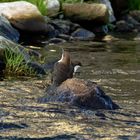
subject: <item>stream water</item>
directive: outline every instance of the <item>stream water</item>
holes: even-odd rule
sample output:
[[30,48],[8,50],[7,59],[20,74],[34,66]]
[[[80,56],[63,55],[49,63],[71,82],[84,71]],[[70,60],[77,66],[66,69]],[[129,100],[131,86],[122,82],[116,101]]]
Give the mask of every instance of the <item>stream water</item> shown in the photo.
[[[72,59],[81,61],[82,63],[81,73],[77,77],[85,79],[89,79],[97,82],[114,101],[121,106],[121,109],[113,111],[98,110],[94,111],[81,109],[63,104],[52,103],[42,104],[37,103],[37,98],[44,96],[44,89],[47,82],[48,76],[41,78],[30,78],[5,80],[0,82],[0,139],[9,140],[80,140],[99,140],[97,139],[106,140],[140,140],[140,42],[132,41],[126,39],[111,43],[107,43],[79,42],[68,43],[60,45],[70,51]],[[52,59],[51,56],[55,58],[59,56],[54,50],[59,50],[59,45],[48,47],[48,51],[43,55],[49,56],[46,60]]]

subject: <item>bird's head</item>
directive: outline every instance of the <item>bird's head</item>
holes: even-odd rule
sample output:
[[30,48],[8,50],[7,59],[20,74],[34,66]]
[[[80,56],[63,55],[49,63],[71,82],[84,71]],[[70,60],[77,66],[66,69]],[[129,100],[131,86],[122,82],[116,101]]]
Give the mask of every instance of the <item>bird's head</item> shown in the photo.
[[62,49],[62,54],[61,59],[57,62],[62,63],[66,65],[70,65],[71,63],[70,56],[69,52],[65,51]]

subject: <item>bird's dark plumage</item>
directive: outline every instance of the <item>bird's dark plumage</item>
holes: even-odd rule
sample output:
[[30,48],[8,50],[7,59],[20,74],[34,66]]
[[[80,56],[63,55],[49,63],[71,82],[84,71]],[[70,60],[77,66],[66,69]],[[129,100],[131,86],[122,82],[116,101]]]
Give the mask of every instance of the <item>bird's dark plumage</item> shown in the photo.
[[70,54],[68,52],[64,51],[63,51],[61,59],[57,62],[55,64],[53,70],[52,79],[53,85],[57,86],[59,85],[64,81],[69,78],[72,78],[73,76],[74,69],[72,65],[71,66]]

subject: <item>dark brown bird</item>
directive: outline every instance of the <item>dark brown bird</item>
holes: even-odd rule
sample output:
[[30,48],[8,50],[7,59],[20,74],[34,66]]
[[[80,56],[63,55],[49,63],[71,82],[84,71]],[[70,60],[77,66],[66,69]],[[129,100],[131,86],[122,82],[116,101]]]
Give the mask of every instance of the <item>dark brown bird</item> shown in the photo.
[[53,82],[52,84],[56,86],[58,86],[64,81],[69,78],[72,78],[73,76],[74,68],[72,64],[71,65],[70,54],[66,51],[62,50],[63,52],[62,51],[62,56],[60,60],[54,64],[54,66],[52,76],[52,82]]

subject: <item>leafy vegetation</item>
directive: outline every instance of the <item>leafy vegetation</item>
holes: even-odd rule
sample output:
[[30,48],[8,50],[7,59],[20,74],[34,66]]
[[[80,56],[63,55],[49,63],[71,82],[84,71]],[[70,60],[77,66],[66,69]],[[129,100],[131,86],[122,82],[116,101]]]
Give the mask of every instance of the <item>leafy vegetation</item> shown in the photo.
[[128,0],[128,6],[130,10],[140,10],[140,0]]
[[45,0],[1,0],[0,2],[8,2],[21,1],[26,1],[31,3],[37,6],[40,12],[44,15],[46,15],[47,11],[47,7],[45,3]]
[[0,0],[0,2],[11,2],[16,1],[18,0]]
[[30,68],[28,66],[24,61],[24,55],[23,57],[22,53],[14,53],[19,51],[16,51],[19,49],[17,48],[16,47],[14,52],[13,49],[10,48],[10,46],[6,48],[4,53],[5,57],[6,68],[4,72],[5,75],[8,76],[24,76],[22,75],[28,76],[35,75],[35,72]]

